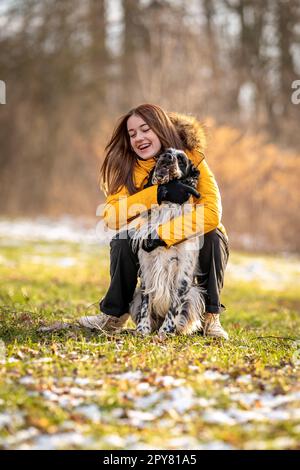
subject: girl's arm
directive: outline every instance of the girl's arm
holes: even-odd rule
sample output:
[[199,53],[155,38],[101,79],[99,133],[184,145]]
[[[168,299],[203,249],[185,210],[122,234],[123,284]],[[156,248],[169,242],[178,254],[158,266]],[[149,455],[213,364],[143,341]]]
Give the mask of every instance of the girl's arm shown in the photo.
[[117,193],[107,197],[106,204],[104,208],[103,217],[105,223],[110,229],[119,230],[124,225],[142,213],[151,209],[152,205],[157,204],[157,184],[142,190],[130,196],[127,189],[124,187]]
[[[213,174],[203,158],[197,166],[200,171],[200,175],[197,189],[201,195],[200,199],[192,198],[194,203],[194,207],[190,213],[175,218],[159,226],[157,231],[160,238],[166,242],[167,246],[171,246],[193,236],[206,233],[218,227],[221,221],[222,211],[221,198],[218,186]],[[157,206],[157,183],[130,196],[127,189],[124,186],[119,192],[108,197],[104,208],[103,217],[105,224],[111,229],[118,230],[144,212],[150,210],[153,204]],[[193,155],[189,154],[196,165],[197,152]]]
[[200,199],[195,199],[196,203],[191,212],[172,219],[169,221],[159,226],[157,232],[161,239],[169,246],[171,246],[191,237],[207,233],[217,228],[220,223],[222,214],[222,209],[221,198],[218,186],[213,174],[209,168],[206,161],[203,159],[197,167],[200,173],[197,189],[201,195]]

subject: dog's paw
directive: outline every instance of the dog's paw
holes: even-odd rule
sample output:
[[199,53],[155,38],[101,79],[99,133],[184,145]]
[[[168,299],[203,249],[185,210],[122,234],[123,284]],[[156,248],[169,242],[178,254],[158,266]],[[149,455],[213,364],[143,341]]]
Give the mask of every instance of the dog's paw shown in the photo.
[[169,338],[176,335],[174,331],[168,331],[165,329],[160,329],[157,334],[157,338],[158,338],[160,342],[162,342]]
[[160,332],[162,333],[158,333],[158,335],[156,337],[157,342],[162,343],[166,341],[168,336],[167,335],[165,332]]
[[137,326],[136,330],[136,334],[143,336],[147,336],[147,335],[151,334],[151,328],[144,326]]

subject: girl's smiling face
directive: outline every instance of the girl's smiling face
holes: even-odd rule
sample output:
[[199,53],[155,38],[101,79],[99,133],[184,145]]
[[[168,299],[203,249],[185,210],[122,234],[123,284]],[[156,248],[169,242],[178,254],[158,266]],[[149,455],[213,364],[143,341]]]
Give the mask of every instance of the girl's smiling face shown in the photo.
[[128,118],[127,123],[127,129],[130,137],[130,141],[132,148],[137,155],[141,158],[145,160],[149,159],[157,155],[161,148],[161,143],[158,137],[152,130],[148,124],[138,115],[133,115]]

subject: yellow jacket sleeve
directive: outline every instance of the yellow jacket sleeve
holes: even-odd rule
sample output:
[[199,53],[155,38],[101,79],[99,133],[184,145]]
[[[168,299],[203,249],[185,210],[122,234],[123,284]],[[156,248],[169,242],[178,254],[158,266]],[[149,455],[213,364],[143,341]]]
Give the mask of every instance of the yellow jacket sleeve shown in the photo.
[[188,213],[184,213],[159,226],[157,231],[160,238],[164,240],[167,245],[171,246],[194,236],[204,234],[213,230],[220,224],[222,213],[221,197],[218,186],[213,174],[204,159],[198,166],[200,173],[197,190],[200,194],[199,200],[192,197],[194,204],[192,210]]
[[117,193],[107,197],[103,213],[103,218],[105,223],[110,229],[117,230],[140,214],[150,209],[152,205],[157,204],[157,184],[156,184],[129,196],[128,190],[124,187]]

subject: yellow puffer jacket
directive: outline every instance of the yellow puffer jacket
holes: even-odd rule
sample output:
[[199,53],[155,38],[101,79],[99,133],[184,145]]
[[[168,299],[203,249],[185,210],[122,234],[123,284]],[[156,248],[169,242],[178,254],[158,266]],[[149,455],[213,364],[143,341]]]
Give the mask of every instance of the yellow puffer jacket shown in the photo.
[[[171,246],[191,237],[212,231],[216,228],[220,229],[227,238],[227,233],[221,222],[222,211],[221,198],[217,183],[204,157],[205,135],[203,127],[194,117],[172,112],[169,116],[176,127],[185,145],[185,152],[200,172],[197,189],[201,197],[198,199],[191,196],[189,202],[193,204],[192,212],[174,218],[158,227],[158,235],[166,242],[167,246]],[[134,220],[133,225],[138,226],[138,216],[143,212],[150,209],[157,204],[157,184],[142,190],[148,179],[149,174],[156,162],[154,158],[143,160],[139,158],[136,163],[134,170],[134,182],[139,191],[131,196],[125,186],[117,193],[107,197],[103,213],[104,222],[110,229],[119,230],[126,224]]]

